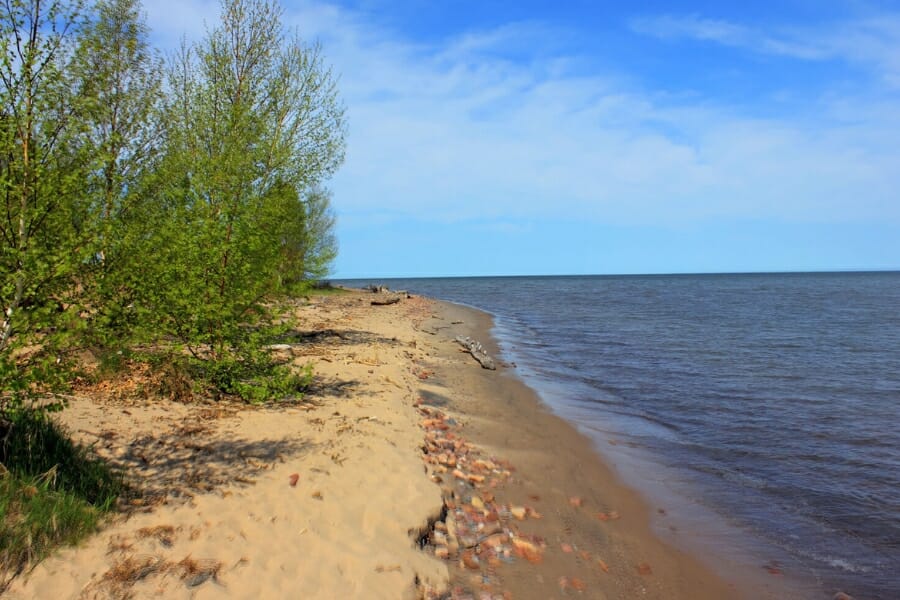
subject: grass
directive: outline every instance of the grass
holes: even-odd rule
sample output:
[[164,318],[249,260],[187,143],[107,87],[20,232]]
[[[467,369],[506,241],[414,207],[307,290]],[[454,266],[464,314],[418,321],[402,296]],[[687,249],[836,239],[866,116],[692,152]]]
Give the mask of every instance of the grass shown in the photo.
[[75,444],[60,427],[39,412],[21,411],[0,417],[0,501],[0,580],[8,580],[31,564],[42,559],[58,546],[75,543],[95,530],[104,514],[113,507],[117,498],[124,490],[122,479],[100,460],[92,456],[89,449]]
[[342,287],[333,286],[329,281],[323,281],[321,282],[317,282],[306,287],[297,295],[306,297],[321,296],[339,295],[348,293],[349,291]]

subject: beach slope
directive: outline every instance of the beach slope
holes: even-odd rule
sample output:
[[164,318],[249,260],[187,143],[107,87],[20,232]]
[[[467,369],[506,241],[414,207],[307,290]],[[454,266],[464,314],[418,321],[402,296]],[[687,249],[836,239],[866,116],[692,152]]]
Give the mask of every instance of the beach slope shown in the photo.
[[201,597],[338,598],[494,597],[499,598],[734,598],[736,591],[689,556],[664,545],[651,532],[647,507],[601,462],[588,441],[542,406],[535,394],[502,365],[497,371],[483,369],[453,338],[469,334],[497,352],[489,337],[490,318],[476,311],[419,297],[373,306],[373,294],[350,292],[296,302],[297,341],[280,350],[284,360],[313,365],[316,380],[301,403],[255,408],[224,402],[183,404],[132,394],[97,394],[77,399],[58,417],[77,438],[123,469],[140,492],[104,529],[77,548],[65,548],[15,580],[6,595],[11,598]]

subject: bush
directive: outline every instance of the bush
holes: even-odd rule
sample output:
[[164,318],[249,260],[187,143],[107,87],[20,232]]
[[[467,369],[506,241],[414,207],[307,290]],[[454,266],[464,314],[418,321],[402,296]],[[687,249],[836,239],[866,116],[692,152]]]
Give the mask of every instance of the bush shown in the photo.
[[238,347],[227,353],[222,354],[214,360],[193,360],[193,370],[197,377],[208,382],[216,391],[237,396],[248,402],[255,404],[271,401],[299,399],[312,380],[312,365],[307,365],[300,374],[290,365],[280,364],[275,361],[266,346],[266,342],[271,340],[272,335],[271,331],[252,334]]

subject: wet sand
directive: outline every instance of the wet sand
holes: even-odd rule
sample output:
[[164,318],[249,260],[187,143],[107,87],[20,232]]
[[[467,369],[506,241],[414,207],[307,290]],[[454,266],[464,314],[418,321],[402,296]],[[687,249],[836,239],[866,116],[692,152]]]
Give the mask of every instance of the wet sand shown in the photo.
[[[494,568],[472,570],[457,562],[451,565],[451,578],[457,588],[474,592],[484,588],[507,591],[515,598],[560,598],[575,595],[593,598],[732,598],[744,595],[735,584],[727,582],[692,557],[663,543],[651,530],[649,508],[637,494],[623,485],[615,474],[602,462],[591,443],[568,423],[548,411],[533,390],[516,377],[512,368],[502,367],[497,371],[485,370],[449,340],[438,345],[442,365],[436,369],[434,379],[421,387],[427,405],[437,405],[460,424],[459,434],[490,455],[508,461],[514,468],[513,476],[492,491],[499,506],[522,506],[536,511],[541,517],[510,521],[513,529],[530,539],[539,541],[541,559],[538,565],[525,560],[502,561]],[[491,326],[490,316],[461,306],[441,303],[432,321],[422,326],[448,334],[445,338],[466,334],[482,341],[487,349],[496,355],[497,345],[487,334]],[[457,484],[453,486],[457,503],[466,504],[467,495],[479,495],[479,490]]]
[[472,335],[496,355],[488,314],[423,298],[406,298],[388,306],[372,306],[372,293],[316,297],[295,307],[301,330],[284,360],[315,366],[316,381],[300,404],[255,408],[221,402],[184,405],[157,398],[86,394],[59,417],[82,442],[94,443],[101,455],[125,470],[144,494],[80,547],[64,549],[12,583],[10,598],[230,597],[305,598],[691,598],[778,597],[716,574],[693,557],[664,544],[652,531],[649,507],[604,464],[589,441],[566,422],[550,413],[508,367],[486,371],[453,340],[458,335]]

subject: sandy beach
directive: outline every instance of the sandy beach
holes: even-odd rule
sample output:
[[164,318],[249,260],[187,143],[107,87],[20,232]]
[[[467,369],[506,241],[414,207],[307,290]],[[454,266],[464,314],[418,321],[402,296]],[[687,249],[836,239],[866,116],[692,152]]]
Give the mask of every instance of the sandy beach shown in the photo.
[[416,296],[385,306],[372,306],[373,294],[352,292],[297,302],[297,342],[278,351],[299,366],[312,363],[316,375],[313,387],[299,404],[256,408],[225,402],[184,404],[134,393],[97,393],[77,399],[58,417],[74,436],[126,471],[140,493],[127,500],[122,512],[79,547],[63,549],[14,581],[6,595],[11,598],[518,598],[730,598],[743,594],[692,557],[661,542],[650,528],[650,509],[605,466],[588,441],[569,424],[550,414],[507,365],[494,371],[483,368],[453,340],[457,335],[471,335],[496,355],[487,314]]

